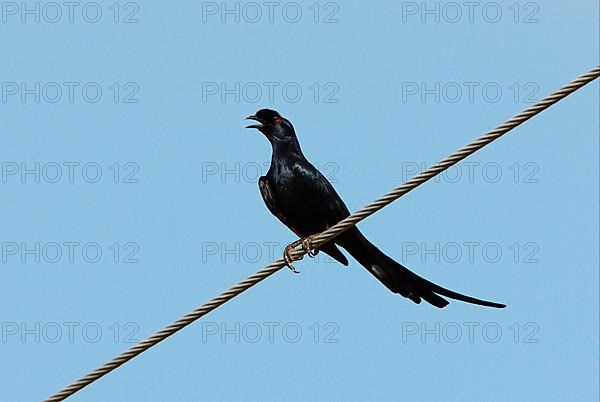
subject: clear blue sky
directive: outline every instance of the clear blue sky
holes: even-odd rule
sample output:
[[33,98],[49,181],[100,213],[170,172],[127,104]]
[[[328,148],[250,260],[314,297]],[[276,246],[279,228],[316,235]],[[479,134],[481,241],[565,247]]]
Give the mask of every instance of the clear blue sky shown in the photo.
[[[598,2],[590,0],[553,1],[453,4],[410,2],[277,3],[271,11],[266,5],[227,2],[228,14],[219,2],[80,4],[72,9],[43,4],[2,2],[0,37],[2,97],[0,101],[1,222],[0,299],[0,400],[9,401],[41,400],[131,346],[131,341],[149,335],[268,263],[295,237],[265,209],[256,182],[271,157],[269,143],[257,132],[244,129],[244,117],[265,106],[277,109],[294,123],[306,156],[328,174],[352,211],[357,209],[554,90],[598,64]],[[502,311],[453,302],[444,311],[412,303],[389,292],[353,261],[347,269],[322,258],[297,263],[302,275],[281,272],[79,393],[72,401],[218,401],[247,400],[589,401],[598,399],[599,86],[594,82],[473,156],[438,181],[425,184],[359,226],[373,242],[423,276],[457,291],[508,304]]]

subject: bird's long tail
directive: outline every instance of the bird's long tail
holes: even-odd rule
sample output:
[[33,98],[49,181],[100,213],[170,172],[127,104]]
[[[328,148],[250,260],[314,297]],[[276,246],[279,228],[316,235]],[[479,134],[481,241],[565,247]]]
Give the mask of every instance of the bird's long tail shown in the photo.
[[458,293],[435,284],[417,275],[382,252],[362,235],[355,227],[340,236],[339,243],[345,249],[362,265],[387,287],[393,292],[400,294],[416,303],[420,303],[422,299],[439,308],[445,307],[449,302],[441,296],[443,296],[469,303],[490,307],[499,308],[507,307],[505,305],[479,299]]

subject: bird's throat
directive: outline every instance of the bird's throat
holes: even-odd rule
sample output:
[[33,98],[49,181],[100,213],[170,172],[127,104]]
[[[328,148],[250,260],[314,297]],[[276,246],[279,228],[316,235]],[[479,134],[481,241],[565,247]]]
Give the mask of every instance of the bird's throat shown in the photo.
[[276,160],[289,159],[291,160],[299,158],[305,159],[300,146],[299,142],[295,139],[287,139],[283,141],[279,140],[275,140],[271,141],[272,149],[272,161]]

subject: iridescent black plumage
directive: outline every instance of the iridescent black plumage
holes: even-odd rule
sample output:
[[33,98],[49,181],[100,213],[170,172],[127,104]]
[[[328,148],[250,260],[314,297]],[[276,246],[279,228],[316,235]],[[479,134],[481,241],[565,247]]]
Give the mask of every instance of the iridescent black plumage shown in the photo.
[[[301,238],[324,231],[349,215],[349,211],[331,184],[303,155],[292,124],[273,110],[263,109],[248,118],[259,123],[247,127],[259,129],[272,144],[272,156],[271,165],[267,174],[259,179],[259,187],[264,201],[271,213]],[[439,295],[470,303],[491,307],[502,308],[506,305],[485,301],[457,293],[439,286],[415,274],[402,265],[386,255],[364,237],[357,227],[353,227],[319,248],[344,265],[348,265],[348,260],[337,246],[341,246],[390,290],[418,303],[423,299],[440,309],[449,303]]]

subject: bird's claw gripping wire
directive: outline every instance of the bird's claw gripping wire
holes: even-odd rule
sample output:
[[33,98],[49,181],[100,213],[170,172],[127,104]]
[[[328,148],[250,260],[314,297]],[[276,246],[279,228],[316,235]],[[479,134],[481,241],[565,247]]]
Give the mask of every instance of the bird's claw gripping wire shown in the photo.
[[318,254],[319,250],[314,248],[312,244],[312,240],[316,236],[313,235],[297,240],[287,245],[284,250],[284,255],[283,257],[287,267],[294,273],[301,273],[294,266],[291,262],[301,260],[304,256],[294,257],[292,256],[292,252],[300,245],[305,252],[311,257],[314,257]]

